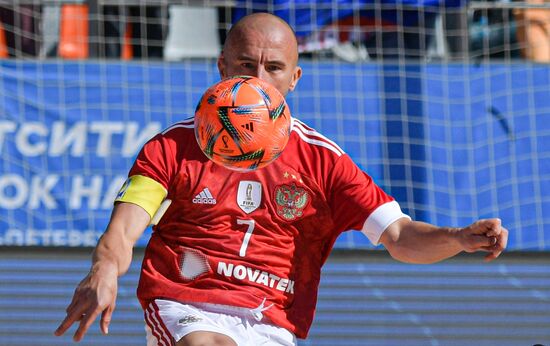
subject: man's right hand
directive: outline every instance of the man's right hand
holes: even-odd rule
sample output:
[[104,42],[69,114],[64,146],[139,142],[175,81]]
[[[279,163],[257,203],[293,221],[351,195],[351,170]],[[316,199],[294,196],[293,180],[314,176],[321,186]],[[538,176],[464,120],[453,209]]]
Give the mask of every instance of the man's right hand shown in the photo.
[[131,264],[133,247],[149,223],[151,218],[147,211],[136,204],[120,202],[115,205],[108,227],[99,240],[94,252],[90,273],[80,282],[76,289],[71,302],[66,310],[67,315],[54,334],[58,336],[63,335],[75,322],[79,322],[79,326],[73,337],[74,341],[80,341],[99,314],[101,314],[100,327],[103,334],[107,334],[112,315],[115,308],[118,282],[118,277],[126,272]]
[[91,271],[79,284],[76,289],[71,302],[66,309],[66,317],[56,330],[54,334],[57,336],[63,335],[75,322],[79,321],[79,326],[73,337],[73,341],[80,341],[99,314],[101,314],[100,327],[103,334],[107,334],[112,314],[115,308],[118,282],[118,271],[115,265],[102,265],[96,262]]

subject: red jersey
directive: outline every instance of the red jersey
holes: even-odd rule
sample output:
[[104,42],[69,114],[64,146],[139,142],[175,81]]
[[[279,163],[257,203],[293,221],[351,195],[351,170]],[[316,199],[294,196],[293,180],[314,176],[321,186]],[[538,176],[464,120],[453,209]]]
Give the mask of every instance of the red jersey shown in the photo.
[[[165,198],[172,202],[154,229],[146,249],[138,290],[138,297],[145,308],[151,299],[162,298],[189,303],[212,303],[248,308],[264,307],[263,315],[272,323],[290,330],[300,338],[306,337],[314,316],[321,270],[338,236],[345,230],[361,230],[376,244],[387,226],[404,215],[395,201],[385,193],[335,144],[294,118],[289,143],[280,157],[268,166],[258,170],[244,173],[234,172],[212,162],[202,153],[195,139],[193,118],[172,126],[149,141],[143,148],[129,174],[130,178],[116,200],[140,204],[152,215],[164,196],[153,198],[149,191],[164,191]],[[148,189],[140,189],[139,185],[156,185]]]

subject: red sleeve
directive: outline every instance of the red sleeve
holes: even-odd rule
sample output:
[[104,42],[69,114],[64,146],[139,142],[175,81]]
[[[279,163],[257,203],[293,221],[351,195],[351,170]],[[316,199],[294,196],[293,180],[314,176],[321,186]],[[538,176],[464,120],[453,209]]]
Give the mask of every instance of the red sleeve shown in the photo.
[[129,176],[139,175],[149,177],[162,185],[167,191],[176,171],[175,146],[174,140],[161,134],[160,133],[144,145],[137,157],[135,162],[129,173]]
[[371,177],[364,172],[353,162],[349,156],[344,154],[336,162],[329,176],[330,192],[329,203],[333,213],[333,218],[340,231],[351,230],[362,230],[373,244],[377,245],[380,236],[389,224],[401,217],[409,217],[402,213],[399,206],[392,197],[387,194],[375,184]]

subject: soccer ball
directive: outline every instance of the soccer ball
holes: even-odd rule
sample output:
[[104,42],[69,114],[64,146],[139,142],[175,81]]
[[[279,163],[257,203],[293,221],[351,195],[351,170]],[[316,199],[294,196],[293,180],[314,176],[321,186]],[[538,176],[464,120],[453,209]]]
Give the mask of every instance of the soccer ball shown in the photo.
[[194,121],[195,135],[199,146],[206,156],[214,162],[232,170],[243,172],[250,171],[264,167],[275,160],[282,152],[288,142],[290,135],[291,117],[287,103],[279,91],[272,85],[255,77],[247,76],[237,76],[223,80],[209,88],[203,95],[196,108]]

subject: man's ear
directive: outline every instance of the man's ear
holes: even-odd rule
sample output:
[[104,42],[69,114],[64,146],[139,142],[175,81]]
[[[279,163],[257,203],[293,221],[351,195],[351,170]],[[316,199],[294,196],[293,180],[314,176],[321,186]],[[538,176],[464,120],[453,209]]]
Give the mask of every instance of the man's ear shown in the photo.
[[297,66],[296,66],[293,73],[292,80],[289,86],[289,90],[292,91],[294,90],[298,82],[302,75],[302,71],[301,67]]
[[227,76],[226,77],[225,61],[223,51],[222,51],[219,56],[217,61],[217,65],[218,69],[221,79],[225,79]]

